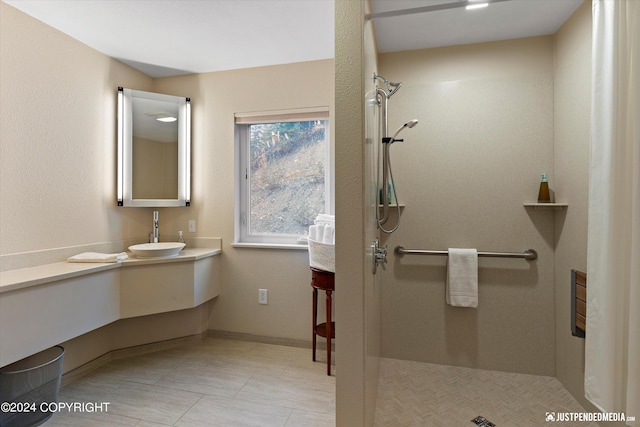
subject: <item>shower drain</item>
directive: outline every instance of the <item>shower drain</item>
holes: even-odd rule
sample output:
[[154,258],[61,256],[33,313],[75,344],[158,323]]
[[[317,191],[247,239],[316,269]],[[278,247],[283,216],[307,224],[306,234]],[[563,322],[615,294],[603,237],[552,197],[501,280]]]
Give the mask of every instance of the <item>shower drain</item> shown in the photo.
[[495,427],[496,425],[488,420],[482,416],[479,416],[475,418],[470,421],[480,427]]

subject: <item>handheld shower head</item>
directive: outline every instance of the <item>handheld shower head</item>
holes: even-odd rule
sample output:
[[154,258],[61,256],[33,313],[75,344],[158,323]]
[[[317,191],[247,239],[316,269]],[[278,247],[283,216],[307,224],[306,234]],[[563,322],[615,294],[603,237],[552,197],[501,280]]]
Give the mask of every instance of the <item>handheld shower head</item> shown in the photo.
[[395,138],[403,129],[408,128],[412,128],[418,124],[419,122],[416,118],[405,123],[397,129],[397,130],[391,139],[393,142],[395,139]]
[[412,128],[418,124],[420,122],[416,119],[413,119],[403,125],[404,126],[411,128]]

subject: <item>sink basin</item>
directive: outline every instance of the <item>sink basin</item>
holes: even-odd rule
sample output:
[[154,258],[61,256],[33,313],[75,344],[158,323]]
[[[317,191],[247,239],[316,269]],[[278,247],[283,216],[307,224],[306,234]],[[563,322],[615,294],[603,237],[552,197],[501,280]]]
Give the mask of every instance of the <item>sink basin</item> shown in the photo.
[[177,256],[182,249],[186,246],[185,243],[179,242],[161,242],[157,243],[148,243],[133,245],[128,248],[137,258],[147,258],[172,257]]

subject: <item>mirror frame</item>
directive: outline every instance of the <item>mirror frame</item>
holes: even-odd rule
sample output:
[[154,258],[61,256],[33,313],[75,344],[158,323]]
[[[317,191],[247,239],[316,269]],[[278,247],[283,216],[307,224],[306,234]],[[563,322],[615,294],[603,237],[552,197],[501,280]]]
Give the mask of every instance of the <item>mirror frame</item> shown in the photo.
[[[132,207],[170,207],[191,206],[190,189],[191,173],[190,169],[191,145],[191,129],[190,98],[174,96],[118,87],[117,170],[117,206]],[[178,199],[133,199],[132,187],[133,165],[132,157],[133,149],[133,98],[140,98],[178,104]]]

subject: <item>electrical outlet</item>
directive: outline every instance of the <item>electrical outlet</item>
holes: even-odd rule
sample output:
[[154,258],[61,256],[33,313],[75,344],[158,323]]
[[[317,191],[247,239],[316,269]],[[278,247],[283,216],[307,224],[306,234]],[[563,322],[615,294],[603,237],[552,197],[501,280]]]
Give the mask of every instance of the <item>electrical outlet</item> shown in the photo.
[[268,304],[268,290],[266,289],[259,289],[259,301],[258,299],[259,304]]
[[189,220],[188,222],[188,226],[189,232],[196,232],[196,221],[194,220]]

